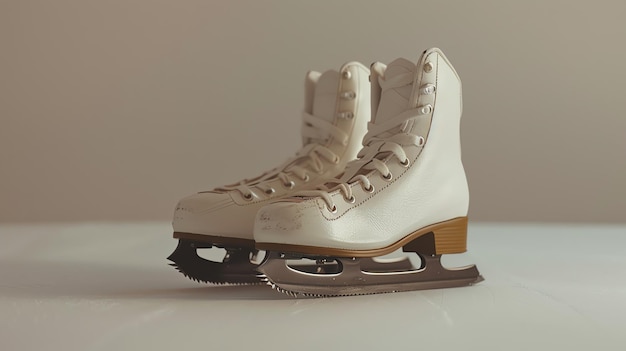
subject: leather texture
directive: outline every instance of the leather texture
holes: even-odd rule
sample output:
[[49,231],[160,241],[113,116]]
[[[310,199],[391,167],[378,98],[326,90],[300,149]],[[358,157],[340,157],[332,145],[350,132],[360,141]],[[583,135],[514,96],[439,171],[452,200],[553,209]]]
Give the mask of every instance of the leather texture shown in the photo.
[[[393,244],[414,231],[432,224],[467,215],[469,203],[469,190],[461,159],[460,124],[462,109],[461,82],[455,70],[440,50],[433,48],[424,52],[417,63],[408,65],[406,60],[395,61],[387,67],[382,64],[372,64],[372,108],[376,113],[373,125],[398,122],[398,133],[418,135],[424,138],[423,145],[402,145],[410,164],[404,166],[399,159],[390,154],[383,158],[392,175],[392,179],[384,179],[382,174],[375,170],[368,172],[366,176],[375,188],[370,194],[360,181],[349,183],[354,197],[354,204],[344,197],[344,193],[336,188],[330,190],[330,195],[337,211],[332,211],[321,197],[300,198],[294,197],[283,199],[260,209],[255,223],[254,236],[257,243],[273,243],[355,250],[377,249]],[[387,74],[392,66],[398,69],[414,71],[409,95],[404,87],[393,91],[384,91],[378,82],[378,76]],[[360,160],[351,163],[342,180],[347,181],[351,176],[350,171],[364,162]],[[424,88],[432,85],[434,92],[424,93]],[[423,106],[432,106],[430,111]]]
[[[333,162],[322,158],[322,172],[307,172],[308,180],[293,176],[293,187],[285,186],[284,181],[276,177],[261,176],[254,180],[243,181],[250,190],[251,198],[246,198],[241,192],[231,189],[238,184],[194,194],[180,200],[175,209],[172,225],[175,232],[180,232],[246,239],[253,239],[254,220],[258,210],[269,202],[294,193],[299,190],[312,189],[329,179],[337,176],[344,172],[346,164],[355,158],[361,147],[362,140],[367,131],[367,124],[370,118],[370,85],[368,81],[369,68],[357,62],[348,62],[338,71],[328,71],[323,74],[316,72],[308,72],[305,78],[305,100],[304,113],[331,123],[347,135],[347,140],[331,137],[322,145],[335,153],[339,157]],[[315,148],[320,141],[303,135],[303,150]],[[290,165],[285,163],[275,169],[284,169],[288,174]],[[268,195],[262,188],[271,188],[276,191]],[[352,117],[345,117],[347,112],[352,113]],[[261,182],[264,187],[257,187]]]

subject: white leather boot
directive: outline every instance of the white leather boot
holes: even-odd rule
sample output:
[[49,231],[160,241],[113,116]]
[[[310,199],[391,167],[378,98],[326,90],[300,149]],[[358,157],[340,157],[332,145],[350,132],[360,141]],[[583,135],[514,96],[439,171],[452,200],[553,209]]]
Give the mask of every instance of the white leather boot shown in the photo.
[[[465,252],[466,247],[469,195],[465,172],[461,161],[460,122],[462,108],[461,83],[457,73],[440,50],[434,48],[425,51],[416,64],[404,59],[397,59],[388,66],[378,63],[372,65],[371,72],[373,120],[357,160],[350,163],[341,177],[326,184],[324,190],[302,192],[262,208],[257,215],[254,232],[257,248],[268,251],[265,261],[259,268],[270,285],[283,291],[316,295],[347,295],[469,285],[482,280],[475,266],[452,270],[441,267],[440,255]],[[377,272],[363,268],[360,262],[365,258],[385,255],[401,248],[421,255],[421,266],[400,272]],[[317,275],[289,266],[287,259],[308,258],[318,260]]]
[[[370,85],[368,79],[369,69],[356,61],[344,64],[339,71],[330,70],[324,73],[309,72],[305,79],[305,102],[302,127],[303,146],[294,157],[281,165],[255,178],[197,193],[182,199],[176,207],[173,220],[174,237],[179,239],[179,246],[168,258],[179,271],[195,280],[217,283],[258,283],[256,266],[249,261],[256,252],[253,234],[254,219],[258,210],[270,201],[304,189],[311,189],[344,172],[346,164],[355,158],[367,129],[370,116]],[[220,263],[199,258],[196,249],[214,247],[226,248],[226,254]]]

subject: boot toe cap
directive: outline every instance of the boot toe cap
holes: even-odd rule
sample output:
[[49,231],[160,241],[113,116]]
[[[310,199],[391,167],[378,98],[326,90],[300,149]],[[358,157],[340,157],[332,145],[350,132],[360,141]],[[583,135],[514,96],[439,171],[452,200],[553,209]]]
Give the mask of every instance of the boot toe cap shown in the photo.
[[[236,211],[237,206],[232,199],[227,193],[205,192],[191,195],[184,198],[179,201],[174,211],[172,225],[175,232],[179,232],[223,236],[227,236],[239,233],[246,230],[242,229],[246,217],[244,213],[236,213],[241,211]],[[248,222],[252,221],[252,217]]]
[[260,209],[257,214],[254,226],[254,238],[258,242],[285,244],[310,245],[318,245],[326,240],[320,241],[319,239],[326,237],[326,233],[330,232],[330,228],[327,221],[322,218],[317,202],[314,200],[307,200],[302,202],[291,202],[289,201],[272,203]]

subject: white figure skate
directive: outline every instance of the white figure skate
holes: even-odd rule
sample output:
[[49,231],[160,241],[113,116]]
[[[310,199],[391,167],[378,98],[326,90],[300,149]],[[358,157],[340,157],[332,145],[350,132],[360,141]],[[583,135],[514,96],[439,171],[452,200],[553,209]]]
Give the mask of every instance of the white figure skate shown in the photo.
[[[168,258],[179,271],[193,280],[214,283],[248,284],[259,283],[255,264],[251,262],[256,254],[253,232],[254,219],[257,211],[271,200],[282,197],[303,189],[312,189],[343,172],[347,163],[355,158],[367,129],[367,124],[370,118],[370,85],[368,81],[369,69],[360,63],[352,62],[344,65],[339,71],[328,71],[324,73],[308,72],[305,81],[305,104],[302,129],[303,146],[294,157],[278,167],[255,178],[192,195],[181,200],[176,207],[173,221],[174,237],[179,239],[178,247]],[[221,261],[210,261],[198,256],[197,249],[221,247],[227,251]],[[396,266],[406,266],[407,262],[396,262]]]
[[[464,168],[461,161],[460,122],[462,108],[461,83],[457,73],[440,50],[433,48],[424,52],[416,64],[404,59],[397,59],[388,66],[376,62],[371,68],[372,110],[374,117],[357,160],[350,163],[342,176],[324,185],[321,190],[305,191],[268,205],[260,210],[255,221],[254,235],[257,249],[269,251],[259,269],[262,279],[278,290],[295,295],[331,296],[364,294],[462,286],[480,282],[482,278],[475,266],[447,269],[442,266],[440,260],[442,254],[463,253],[466,249],[469,194]],[[417,253],[421,260],[421,266],[394,271],[382,271],[363,266],[362,262],[400,249]],[[290,263],[299,259],[316,260],[317,268],[302,270]]]

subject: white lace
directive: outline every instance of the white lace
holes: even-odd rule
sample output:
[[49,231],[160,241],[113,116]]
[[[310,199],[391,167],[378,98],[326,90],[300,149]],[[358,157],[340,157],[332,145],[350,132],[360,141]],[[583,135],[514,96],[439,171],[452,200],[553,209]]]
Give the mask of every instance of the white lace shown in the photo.
[[348,134],[330,122],[305,112],[303,114],[303,124],[301,132],[303,137],[308,142],[296,154],[294,157],[288,160],[282,165],[255,178],[250,179],[246,179],[231,185],[227,185],[214,189],[220,191],[238,191],[246,199],[253,199],[253,189],[257,188],[268,194],[276,192],[268,183],[276,179],[280,179],[284,187],[293,188],[297,179],[305,182],[310,179],[309,174],[311,171],[321,174],[324,172],[324,163],[322,159],[334,164],[338,163],[340,159],[333,151],[322,145],[331,137],[344,145],[347,145],[349,138]]
[[[357,159],[349,163],[345,172],[341,179],[331,179],[317,190],[303,191],[298,192],[293,196],[306,197],[322,197],[330,211],[336,211],[336,207],[329,192],[339,189],[345,200],[349,202],[355,202],[351,186],[358,182],[366,192],[373,192],[374,188],[367,176],[376,171],[380,173],[384,179],[391,180],[392,175],[387,165],[387,161],[394,157],[398,159],[403,166],[407,167],[409,163],[404,147],[410,145],[423,146],[425,138],[404,131],[408,123],[422,115],[430,112],[430,105],[428,109],[421,107],[408,110],[386,121],[379,123],[369,123],[368,132],[365,137],[364,146],[358,154]],[[379,76],[379,83],[383,90],[404,86],[413,82],[413,72],[399,75],[387,81]],[[402,131],[395,131],[400,126]]]

